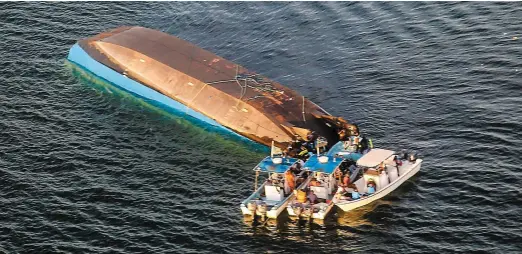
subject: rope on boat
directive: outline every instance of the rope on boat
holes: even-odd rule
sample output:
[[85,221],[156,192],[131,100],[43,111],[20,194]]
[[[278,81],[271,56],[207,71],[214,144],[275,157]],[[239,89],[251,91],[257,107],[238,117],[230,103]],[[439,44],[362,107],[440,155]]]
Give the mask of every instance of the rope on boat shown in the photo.
[[236,82],[240,87],[241,89],[240,96],[236,104],[236,110],[238,110],[239,112],[238,106],[240,102],[241,102],[243,97],[246,93],[248,85],[247,83],[247,79],[245,79],[245,84],[246,85],[242,86],[238,79],[239,66],[237,64],[236,67],[236,73],[235,78],[234,76]]
[[[247,75],[239,76],[239,67],[240,66],[236,65],[236,74],[234,79],[226,80],[222,80],[210,82],[206,83],[206,84],[210,85],[222,83],[229,83],[234,82],[240,86],[241,90],[239,100],[242,100],[246,93],[248,87],[259,92],[278,93],[283,93],[283,90],[278,89],[274,88],[271,82],[263,82],[261,83],[256,80],[257,74],[251,75]],[[249,85],[248,82],[254,83],[256,85]],[[255,97],[254,98],[250,98],[247,100],[258,98],[260,97]],[[241,84],[240,81],[244,81],[244,85]],[[263,85],[265,87],[259,87]]]
[[302,106],[302,110],[303,120],[306,124],[305,113],[305,98],[306,97],[302,96],[303,101]]
[[189,101],[186,106],[186,110],[185,113],[188,113],[189,108],[195,99],[208,84],[205,83],[205,84],[197,93],[192,99],[192,100]]

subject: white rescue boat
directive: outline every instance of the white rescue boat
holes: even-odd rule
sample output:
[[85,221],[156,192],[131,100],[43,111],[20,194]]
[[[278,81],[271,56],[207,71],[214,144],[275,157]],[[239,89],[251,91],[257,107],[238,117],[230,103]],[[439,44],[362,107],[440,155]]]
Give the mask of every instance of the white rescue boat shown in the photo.
[[[363,170],[363,176],[357,180],[351,185],[346,188],[339,188],[333,200],[334,204],[344,211],[349,211],[368,204],[384,197],[397,188],[417,173],[421,167],[422,159],[418,159],[415,154],[405,155],[400,156],[395,154],[394,151],[382,149],[372,149],[357,161],[357,166]],[[360,194],[352,195],[355,190]],[[352,196],[360,196],[360,197],[353,199]]]

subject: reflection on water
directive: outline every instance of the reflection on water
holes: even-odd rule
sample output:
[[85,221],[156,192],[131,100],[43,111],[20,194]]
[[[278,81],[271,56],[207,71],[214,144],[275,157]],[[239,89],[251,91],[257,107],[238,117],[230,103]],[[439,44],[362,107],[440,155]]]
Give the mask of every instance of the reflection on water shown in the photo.
[[[281,214],[277,220],[270,219],[265,221],[261,221],[250,216],[244,216],[243,221],[246,227],[252,229],[259,231],[264,231],[268,233],[285,233],[306,228],[310,230],[326,230],[335,228],[338,226],[356,228],[364,226],[368,226],[372,227],[377,226],[374,222],[374,217],[377,213],[377,208],[385,206],[392,207],[397,198],[397,195],[405,191],[399,192],[395,191],[388,196],[381,200],[377,200],[369,204],[350,211],[344,211],[341,209],[336,207],[325,220],[315,220],[312,222],[304,220],[291,219],[285,211]],[[412,183],[406,183],[408,189],[412,188]],[[382,209],[378,212],[381,217]]]
[[253,236],[264,236],[271,237],[284,235],[287,239],[297,241],[302,241],[312,236],[316,235],[344,236],[357,237],[357,230],[366,227],[374,228],[378,226],[375,223],[375,218],[371,215],[375,215],[377,209],[383,205],[391,206],[393,201],[379,200],[370,204],[351,211],[345,212],[338,208],[331,213],[325,221],[317,220],[313,222],[304,220],[290,219],[287,213],[283,212],[277,220],[271,220],[262,221],[248,217],[243,217],[244,228],[243,234]]
[[356,228],[362,226],[374,226],[374,224],[368,219],[368,215],[373,211],[379,206],[385,204],[391,205],[393,203],[390,201],[378,200],[369,204],[350,211],[346,212],[337,207],[337,214],[336,221],[339,225],[352,227]]
[[174,120],[178,128],[183,128],[185,132],[190,133],[192,137],[199,137],[199,139],[192,138],[191,142],[196,144],[201,140],[208,149],[210,145],[221,148],[225,147],[227,152],[237,152],[242,153],[246,152],[251,156],[256,157],[266,153],[270,150],[265,146],[252,141],[246,138],[235,135],[224,131],[216,127],[212,127],[182,113],[159,105],[154,105],[147,100],[132,94],[115,86],[111,83],[97,76],[77,65],[69,61],[65,61],[65,67],[81,82],[85,85],[90,87],[103,98],[107,98],[109,95],[120,103],[123,102],[125,106],[145,108],[145,113],[155,113],[170,120]]

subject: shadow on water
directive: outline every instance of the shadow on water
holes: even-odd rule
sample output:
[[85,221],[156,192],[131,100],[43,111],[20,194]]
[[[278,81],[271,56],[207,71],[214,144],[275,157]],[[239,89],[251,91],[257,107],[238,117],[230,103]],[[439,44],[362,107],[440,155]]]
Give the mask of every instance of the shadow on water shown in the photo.
[[[260,156],[269,152],[269,148],[244,137],[226,131],[214,126],[209,125],[200,120],[180,112],[158,104],[118,88],[111,83],[98,76],[71,62],[66,60],[65,63],[66,68],[70,70],[74,77],[78,79],[81,83],[93,88],[98,93],[104,96],[108,96],[115,99],[120,103],[124,103],[136,107],[145,108],[147,112],[151,112],[159,115],[168,121],[170,121],[185,132],[199,139],[194,139],[194,143],[198,143],[198,140],[205,140],[207,144],[212,144],[217,147],[224,148],[229,152],[237,152],[241,154],[244,152],[254,152]],[[208,150],[208,145],[204,147]]]

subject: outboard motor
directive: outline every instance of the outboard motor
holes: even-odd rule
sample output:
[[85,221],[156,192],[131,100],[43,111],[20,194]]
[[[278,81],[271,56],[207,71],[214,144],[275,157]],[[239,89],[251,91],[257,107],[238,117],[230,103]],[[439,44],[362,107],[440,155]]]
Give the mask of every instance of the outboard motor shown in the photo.
[[408,159],[410,163],[415,163],[417,159],[417,153],[415,152],[411,152],[409,155]]
[[296,205],[292,207],[295,215],[298,217],[300,217],[300,216],[302,212],[302,207],[300,205]]
[[262,221],[263,220],[265,220],[267,211],[267,207],[266,203],[262,203],[257,205],[256,214],[260,216],[261,216]]
[[305,210],[302,212],[303,216],[304,217],[308,219],[311,219],[313,214],[313,207],[309,206],[303,209]]
[[251,213],[252,215],[256,215],[255,214],[257,207],[257,202],[255,201],[251,201],[251,202],[247,204],[247,208]]
[[403,160],[407,160],[409,157],[407,150],[401,150],[401,154],[400,152],[401,158]]
[[324,213],[325,213],[328,207],[328,205],[322,205],[321,207],[320,205],[319,212]]

